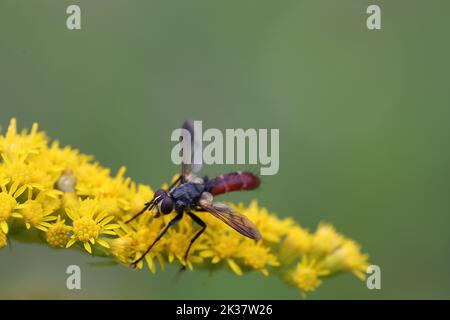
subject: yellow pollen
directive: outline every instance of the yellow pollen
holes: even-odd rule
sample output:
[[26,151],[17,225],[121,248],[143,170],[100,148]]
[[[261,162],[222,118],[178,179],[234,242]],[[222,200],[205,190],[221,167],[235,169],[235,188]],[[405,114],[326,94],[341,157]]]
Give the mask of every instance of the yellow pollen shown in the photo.
[[308,266],[303,265],[299,265],[295,271],[293,277],[293,281],[301,290],[306,292],[309,291],[313,291],[319,286],[321,282],[318,277],[318,273],[315,269]]
[[252,267],[252,268],[259,269],[263,268],[267,262],[267,250],[263,247],[258,246],[254,246],[253,250],[252,250],[251,254],[247,254],[244,259],[246,264]]
[[82,242],[86,242],[90,240],[92,238],[97,239],[99,235],[100,231],[100,227],[97,225],[93,219],[87,217],[83,217],[73,222],[73,231],[75,236],[78,240]]
[[60,222],[54,224],[50,227],[49,228],[46,234],[46,239],[49,245],[53,247],[65,247],[69,239],[68,233],[70,229],[70,227],[65,225],[66,224]]

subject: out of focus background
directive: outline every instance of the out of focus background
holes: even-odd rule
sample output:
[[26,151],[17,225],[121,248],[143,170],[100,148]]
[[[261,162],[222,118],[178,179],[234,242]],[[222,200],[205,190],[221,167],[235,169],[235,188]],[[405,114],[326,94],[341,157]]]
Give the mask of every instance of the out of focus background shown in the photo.
[[[280,172],[274,176],[264,176],[261,190],[249,193],[234,193],[224,199],[248,202],[253,198],[282,217],[292,216],[304,226],[313,230],[320,221],[332,222],[339,231],[357,240],[370,255],[371,262],[381,267],[382,290],[370,290],[351,274],[331,278],[308,297],[312,299],[335,298],[383,299],[400,298],[450,298],[450,196],[450,155],[449,24],[450,3],[442,1],[360,1],[240,0],[219,1],[197,0],[133,1],[1,0],[0,5],[0,123],[4,131],[11,117],[17,117],[20,127],[30,127],[35,120],[51,137],[95,156],[105,166],[115,171],[124,164],[133,180],[158,187],[180,169],[170,161],[170,133],[187,118],[203,120],[205,128],[280,128]],[[296,289],[288,287],[277,278],[268,278],[256,273],[241,277],[225,271],[210,276],[201,272],[186,272],[176,285],[171,281],[177,269],[174,265],[163,273],[138,272],[118,266],[91,266],[96,259],[72,250],[53,250],[46,247],[12,242],[12,252],[6,248],[0,252],[0,298],[93,298],[156,299],[212,298],[297,299],[300,295]],[[82,268],[82,290],[67,291],[65,267],[76,263]],[[371,3],[380,5],[382,12],[382,30],[372,32],[366,28],[366,9]],[[66,9],[71,3],[81,6],[82,30],[69,32],[66,27]],[[204,167],[203,173],[211,175],[239,168],[235,166]]]

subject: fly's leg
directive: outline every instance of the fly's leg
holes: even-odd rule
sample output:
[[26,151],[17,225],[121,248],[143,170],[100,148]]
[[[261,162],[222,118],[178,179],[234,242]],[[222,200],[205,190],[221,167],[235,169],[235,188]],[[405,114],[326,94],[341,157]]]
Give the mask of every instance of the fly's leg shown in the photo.
[[187,213],[193,220],[195,222],[200,226],[201,226],[201,230],[198,231],[195,235],[190,241],[189,245],[185,253],[184,257],[185,265],[181,267],[180,271],[184,271],[186,267],[188,255],[189,255],[189,252],[193,244],[198,238],[205,230],[207,226],[206,223],[197,216],[194,214],[190,212],[187,212]]
[[169,187],[168,190],[169,193],[179,182],[185,183],[184,182],[181,174]]
[[130,222],[142,214],[146,211],[153,205],[154,201],[154,200],[151,201],[145,204],[144,208],[139,212],[133,216],[133,217],[126,221],[125,222],[125,223],[129,223]]
[[138,263],[149,253],[152,248],[162,237],[167,231],[167,230],[175,224],[182,218],[183,214],[183,212],[179,212],[167,225],[163,230],[153,242],[140,258],[139,258],[130,265],[134,268],[136,268]]

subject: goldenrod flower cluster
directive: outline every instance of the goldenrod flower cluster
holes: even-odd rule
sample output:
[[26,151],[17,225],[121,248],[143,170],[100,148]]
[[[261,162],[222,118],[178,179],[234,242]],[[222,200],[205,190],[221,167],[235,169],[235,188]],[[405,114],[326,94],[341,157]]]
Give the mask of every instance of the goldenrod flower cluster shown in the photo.
[[[28,130],[17,132],[16,120],[12,119],[6,133],[0,136],[0,248],[6,247],[9,239],[23,233],[28,233],[38,241],[46,242],[50,247],[69,248],[78,248],[94,255],[111,257],[125,266],[140,258],[165,225],[174,217],[174,213],[160,218],[152,218],[153,212],[148,212],[129,223],[124,222],[141,210],[145,203],[153,198],[153,191],[149,186],[137,184],[125,176],[125,168],[121,168],[114,177],[109,170],[101,166],[91,157],[69,147],[61,147],[58,142],[49,143],[45,133],[39,131],[36,123]],[[208,213],[200,212],[196,213],[207,223],[207,229],[194,245],[187,260],[183,261],[183,255],[198,228],[187,215],[161,239],[137,266],[140,270],[145,263],[153,274],[159,268],[164,270],[166,264],[176,262],[191,269],[204,269],[212,271],[226,267],[239,276],[252,271],[258,271],[263,275],[276,274],[289,283],[299,288],[303,294],[315,290],[327,276],[342,272],[351,272],[361,279],[365,278],[368,256],[362,253],[358,244],[339,233],[329,224],[321,223],[314,232],[310,232],[290,218],[281,219],[253,201],[247,206],[240,204],[232,206],[254,222],[262,234],[262,240],[256,242],[241,235]]]

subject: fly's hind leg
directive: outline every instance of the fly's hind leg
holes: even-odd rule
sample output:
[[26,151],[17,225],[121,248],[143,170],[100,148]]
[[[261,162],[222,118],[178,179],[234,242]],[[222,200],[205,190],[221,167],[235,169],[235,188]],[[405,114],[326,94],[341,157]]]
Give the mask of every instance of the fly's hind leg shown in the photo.
[[180,271],[184,271],[186,269],[187,259],[191,248],[194,243],[205,230],[207,226],[206,223],[197,216],[191,212],[187,212],[188,215],[192,218],[194,222],[198,224],[201,228],[190,241],[189,245],[185,253],[184,257],[185,265],[181,267]]

